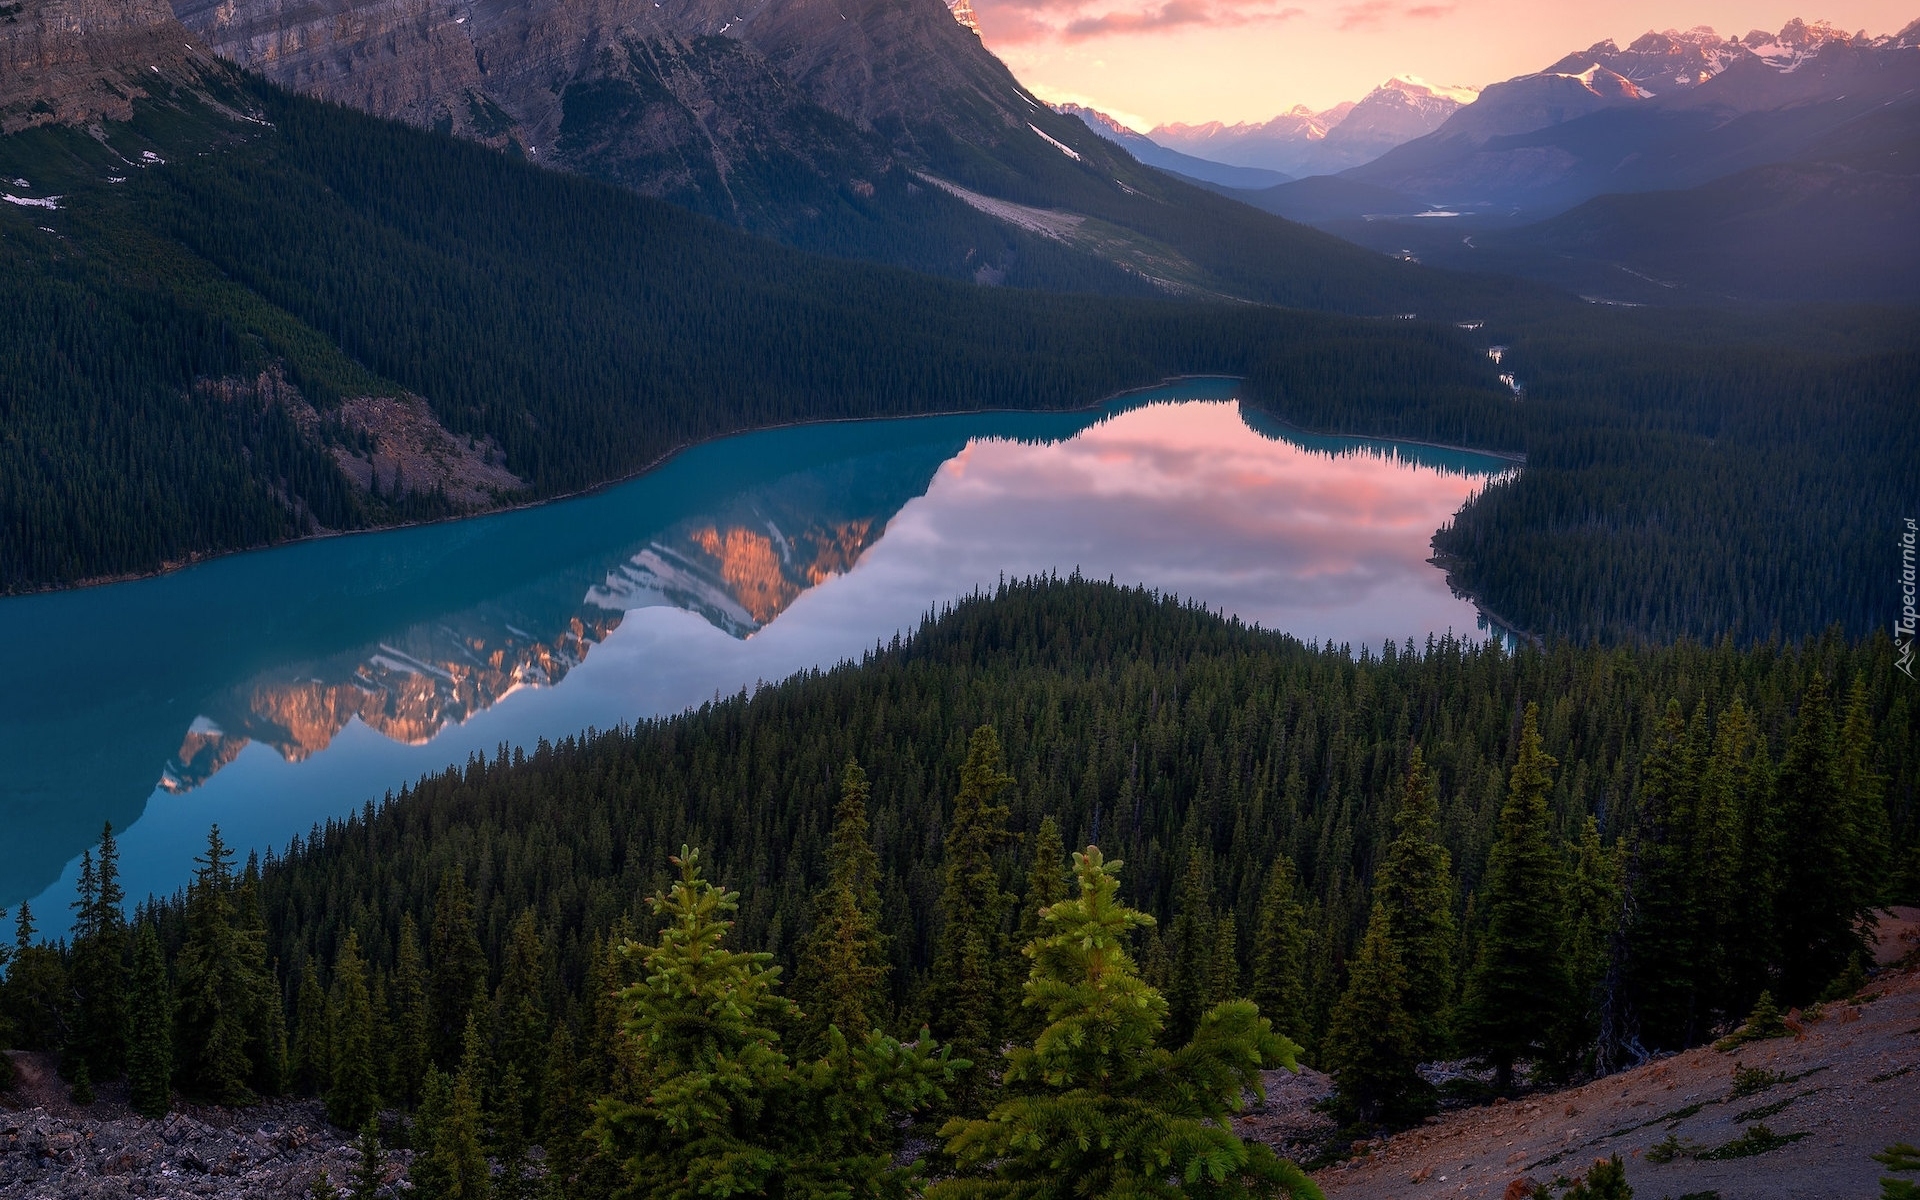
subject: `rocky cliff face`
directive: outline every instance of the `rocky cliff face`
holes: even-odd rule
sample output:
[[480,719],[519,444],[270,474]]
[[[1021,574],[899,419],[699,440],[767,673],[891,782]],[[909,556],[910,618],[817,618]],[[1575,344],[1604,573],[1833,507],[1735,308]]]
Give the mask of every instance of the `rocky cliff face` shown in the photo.
[[1020,111],[1032,102],[939,0],[663,0],[373,0],[177,0],[178,17],[221,56],[288,87],[384,116],[465,136],[541,161],[595,175],[744,224],[757,225],[771,180],[805,192],[808,182],[844,187],[885,172],[894,153],[912,153],[931,133],[979,143],[982,116],[988,129],[1017,129]]
[[165,0],[0,0],[0,134],[49,123],[83,124],[102,119],[129,120],[134,101],[175,86],[195,86],[211,61],[179,25]]

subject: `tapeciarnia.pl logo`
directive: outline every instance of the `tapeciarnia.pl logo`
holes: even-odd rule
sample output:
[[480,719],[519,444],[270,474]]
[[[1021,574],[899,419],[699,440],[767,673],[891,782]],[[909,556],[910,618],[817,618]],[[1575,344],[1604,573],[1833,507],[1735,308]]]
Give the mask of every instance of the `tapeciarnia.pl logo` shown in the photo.
[[1900,582],[1902,597],[1900,615],[1894,624],[1894,641],[1897,654],[1896,667],[1910,678],[1914,678],[1916,623],[1916,538],[1918,531],[1915,518],[1906,518],[1901,537],[1901,563]]

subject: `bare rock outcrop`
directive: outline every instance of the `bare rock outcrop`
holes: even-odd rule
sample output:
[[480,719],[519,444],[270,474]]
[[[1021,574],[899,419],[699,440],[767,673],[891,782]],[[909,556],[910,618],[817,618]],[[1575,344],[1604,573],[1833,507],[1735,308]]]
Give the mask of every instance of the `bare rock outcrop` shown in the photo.
[[8,134],[46,123],[84,124],[102,119],[125,120],[133,116],[132,103],[164,88],[196,85],[211,60],[175,18],[166,0],[0,0],[0,133]]

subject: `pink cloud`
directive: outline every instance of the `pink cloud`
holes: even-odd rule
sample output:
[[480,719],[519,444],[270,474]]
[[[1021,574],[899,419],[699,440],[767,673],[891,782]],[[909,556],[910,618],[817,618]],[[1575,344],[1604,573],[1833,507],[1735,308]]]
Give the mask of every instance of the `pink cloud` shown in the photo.
[[1337,27],[1342,31],[1376,28],[1396,18],[1433,19],[1444,17],[1455,11],[1458,5],[1452,1],[1423,3],[1404,6],[1396,0],[1357,0],[1341,7]]
[[1278,5],[1276,0],[1162,0],[1157,6],[1088,13],[1089,0],[989,0],[976,6],[992,44],[1027,42],[1055,37],[1073,41],[1186,26],[1223,28],[1288,20],[1305,15],[1304,8]]

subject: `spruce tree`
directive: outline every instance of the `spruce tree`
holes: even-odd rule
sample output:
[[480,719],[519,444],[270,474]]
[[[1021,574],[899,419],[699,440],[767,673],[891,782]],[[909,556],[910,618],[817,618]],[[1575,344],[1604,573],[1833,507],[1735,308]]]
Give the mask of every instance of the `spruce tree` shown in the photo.
[[1438,839],[1439,810],[1422,753],[1417,746],[1411,752],[1401,805],[1396,816],[1396,835],[1374,880],[1375,905],[1384,906],[1389,938],[1406,974],[1403,1005],[1415,1028],[1417,1053],[1423,1058],[1442,1058],[1450,1044],[1450,1013],[1456,969],[1454,955],[1456,937],[1450,855]]
[[308,957],[296,995],[294,1031],[290,1049],[290,1078],[293,1091],[302,1096],[318,1096],[328,1091],[330,1084],[329,1064],[331,1060],[332,1020],[328,998],[313,958]]
[[400,935],[397,943],[390,1001],[393,1014],[393,1047],[383,1096],[411,1107],[420,1101],[422,1087],[432,1060],[431,1043],[432,1017],[427,974],[424,965],[416,925],[410,914],[402,918]]
[[430,1176],[438,1190],[426,1200],[487,1200],[493,1194],[491,1172],[484,1150],[484,1059],[478,1021],[470,1014],[464,1035],[460,1069],[447,1088],[444,1113],[436,1120],[428,1154],[432,1162]]
[[360,952],[357,934],[349,929],[342,939],[335,960],[329,1007],[332,1013],[329,1061],[330,1066],[326,1102],[328,1119],[339,1128],[353,1129],[363,1125],[380,1107],[372,1048],[374,1019],[366,980],[367,966]]
[[487,964],[479,942],[470,894],[462,873],[450,867],[441,876],[436,898],[428,949],[430,1042],[435,1061],[447,1069],[457,1064],[463,1052],[463,1040],[469,1018],[484,1000]]
[[[1745,852],[1742,843],[1746,745],[1751,739],[1751,722],[1737,697],[1732,706],[1718,715],[1711,744],[1703,755],[1689,844],[1689,871],[1697,911],[1692,986],[1700,1010],[1696,1034],[1736,1016],[1743,999],[1736,986],[1739,965],[1742,906],[1759,890],[1741,879]],[[1756,894],[1751,902],[1764,903]]]
[[1486,920],[1459,1014],[1460,1043],[1495,1069],[1497,1090],[1511,1093],[1515,1062],[1547,1054],[1567,1009],[1568,991],[1562,932],[1564,869],[1561,849],[1550,828],[1547,796],[1557,762],[1542,749],[1536,703],[1526,708],[1515,763],[1499,817],[1497,840],[1489,852],[1480,900]]
[[151,1118],[162,1116],[170,1106],[170,1088],[174,1068],[172,994],[163,953],[154,924],[142,922],[135,944],[127,1037],[127,1069],[130,1106],[140,1115]]
[[524,1135],[540,1102],[537,1087],[544,1065],[548,1039],[546,991],[548,969],[545,943],[539,934],[531,909],[524,909],[511,928],[500,984],[495,993],[493,1025],[497,1048],[497,1058],[503,1070],[513,1070],[522,1082],[517,1111],[501,1108],[502,1118],[512,1120],[517,1135]]
[[384,1183],[386,1156],[381,1144],[378,1120],[370,1117],[362,1126],[355,1144],[357,1159],[350,1177],[349,1200],[376,1200]]
[[[1816,673],[1805,690],[1777,775],[1778,802],[1784,833],[1780,891],[1775,913],[1780,957],[1780,998],[1783,1003],[1800,1005],[1817,997],[1855,954],[1867,949],[1858,922],[1870,913],[1870,898],[1862,892],[1858,799],[1841,791],[1852,768],[1844,766],[1840,740],[1824,680]],[[1857,778],[1854,787],[1870,782]]]
[[88,854],[83,861],[68,975],[74,998],[74,1021],[64,1057],[85,1059],[91,1079],[103,1081],[118,1077],[125,1065],[127,1012],[127,959],[131,949],[124,911],[124,892],[118,882],[118,850],[110,823],[102,831],[97,860]]
[[1614,1031],[1603,1028],[1603,1017],[1611,1012],[1612,1000],[1607,994],[1621,915],[1621,867],[1618,855],[1602,846],[1597,819],[1589,814],[1584,820],[1580,839],[1574,849],[1566,902],[1567,965],[1569,988],[1568,1022],[1562,1041],[1563,1058],[1569,1066],[1592,1055],[1587,1065],[1598,1072],[1602,1062],[1611,1062],[1612,1046],[1600,1046],[1601,1037],[1611,1037]]
[[886,1008],[885,982],[889,969],[880,924],[879,861],[870,841],[868,810],[870,788],[865,771],[851,758],[844,769],[827,858],[827,881],[813,901],[813,924],[802,946],[795,982],[796,999],[802,1009],[801,1046],[807,1052],[823,1051],[829,1027],[837,1028],[850,1040],[861,1042],[876,1027]]
[[1168,1004],[1167,1033],[1175,1042],[1190,1039],[1203,1014],[1215,1003],[1216,954],[1218,947],[1218,918],[1215,913],[1207,863],[1199,850],[1189,847],[1174,893],[1172,918],[1165,935],[1167,959],[1164,992]]
[[1305,910],[1296,895],[1296,875],[1292,860],[1281,854],[1270,867],[1260,903],[1253,948],[1252,999],[1279,1032],[1299,1044],[1306,1045],[1310,1026],[1307,996],[1307,958],[1308,936]]
[[1737,898],[1712,918],[1725,968],[1725,991],[1715,1008],[1728,1018],[1744,1010],[1769,982],[1769,973],[1778,958],[1775,907],[1780,903],[1781,827],[1765,739],[1744,701],[1737,696],[1716,722],[1714,747],[1702,780],[1703,804],[1716,812],[1730,803],[1734,811],[1736,861],[1731,871]]
[[176,1048],[182,1068],[182,1088],[203,1100],[228,1105],[250,1104],[256,1095],[248,1085],[254,1066],[246,1052],[257,982],[249,973],[250,964],[237,927],[231,856],[216,826],[210,828],[206,853],[195,860],[199,865],[187,892],[185,938],[176,966]]
[[26,1049],[47,1050],[59,1048],[70,1018],[70,993],[63,955],[55,947],[38,943],[30,905],[23,900],[16,915],[15,943],[5,982],[4,996],[16,1046]]
[[936,1099],[955,1065],[926,1042],[908,1046],[874,1032],[859,1046],[832,1030],[826,1055],[796,1067],[780,1049],[778,1027],[792,1016],[794,1006],[775,991],[779,971],[767,953],[734,952],[724,946],[738,898],[703,879],[695,851],[682,849],[679,880],[648,902],[663,924],[657,944],[624,946],[626,955],[644,959],[643,980],[622,990],[623,1057],[630,1065],[628,1084],[596,1106],[598,1138],[622,1166],[622,1196],[677,1200],[722,1196],[776,1196],[799,1200],[904,1196],[913,1171],[893,1163],[893,1142],[900,1115]]
[[[13,1086],[15,1075],[12,1058],[3,1052],[13,1047],[15,1036],[10,1007],[7,1002],[5,981],[6,969],[12,957],[12,949],[0,943],[0,1091],[8,1090]],[[0,920],[4,920],[6,912],[5,908],[0,908]]]
[[1233,1134],[1230,1120],[1248,1095],[1260,1095],[1262,1068],[1294,1067],[1297,1047],[1276,1033],[1248,1000],[1223,1003],[1204,1015],[1193,1040],[1174,1050],[1160,1044],[1168,1007],[1165,998],[1140,977],[1125,946],[1133,931],[1151,925],[1151,918],[1117,901],[1119,862],[1105,862],[1096,846],[1074,856],[1078,895],[1049,907],[1046,934],[1024,949],[1032,961],[1023,1002],[1045,1014],[1046,1025],[1032,1044],[1011,1051],[998,1101],[985,1119],[952,1118],[940,1133],[960,1173],[929,1188],[930,1200],[1095,1196],[1164,1197],[1319,1196],[1304,1174],[1259,1143],[1247,1144]]
[[928,990],[933,1028],[954,1051],[977,1066],[956,1088],[955,1103],[963,1109],[977,1105],[984,1094],[981,1078],[994,1054],[1005,1016],[1001,1011],[1007,943],[1002,927],[1011,899],[1000,887],[994,852],[1009,839],[1007,807],[993,801],[1014,779],[1001,769],[1001,745],[992,727],[983,725],[973,732],[951,818],[947,826],[940,912],[941,921]]
[[243,1048],[252,1067],[248,1084],[260,1094],[277,1095],[286,1089],[288,1049],[284,999],[277,968],[268,958],[268,933],[262,900],[258,858],[250,853],[234,895],[236,945],[248,991],[241,1000],[248,1035]]
[[1891,835],[1889,815],[1883,798],[1886,780],[1875,771],[1873,721],[1868,705],[1868,691],[1865,679],[1856,675],[1849,690],[1845,714],[1837,737],[1835,790],[1848,818],[1848,889],[1851,906],[1871,927],[1877,907],[1886,901],[1888,891]]
[[1348,984],[1332,1014],[1323,1044],[1323,1059],[1336,1080],[1341,1104],[1363,1123],[1402,1123],[1433,1111],[1432,1088],[1416,1071],[1421,1058],[1421,1027],[1405,1005],[1409,982],[1385,900],[1377,900],[1358,952],[1349,964]]
[[1694,855],[1691,843],[1699,785],[1691,737],[1678,700],[1670,700],[1651,748],[1641,762],[1635,797],[1638,816],[1629,853],[1628,877],[1633,917],[1627,937],[1626,981],[1642,1040],[1654,1049],[1678,1049],[1691,1044],[1701,1015],[1694,986],[1697,959],[1702,950],[1697,934],[1701,912],[1695,893]]

